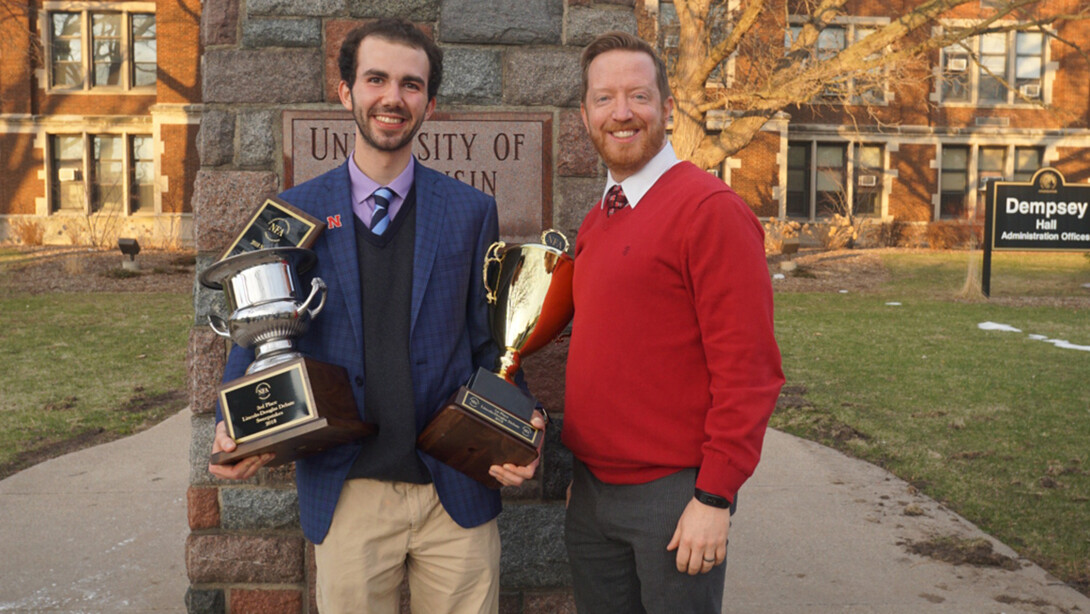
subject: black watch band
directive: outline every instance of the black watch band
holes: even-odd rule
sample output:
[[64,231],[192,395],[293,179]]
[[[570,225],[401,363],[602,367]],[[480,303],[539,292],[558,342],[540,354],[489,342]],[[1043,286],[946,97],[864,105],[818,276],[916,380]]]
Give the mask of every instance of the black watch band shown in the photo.
[[731,505],[730,501],[724,497],[723,497],[709,493],[700,489],[695,489],[694,498],[703,504],[722,509],[729,509]]

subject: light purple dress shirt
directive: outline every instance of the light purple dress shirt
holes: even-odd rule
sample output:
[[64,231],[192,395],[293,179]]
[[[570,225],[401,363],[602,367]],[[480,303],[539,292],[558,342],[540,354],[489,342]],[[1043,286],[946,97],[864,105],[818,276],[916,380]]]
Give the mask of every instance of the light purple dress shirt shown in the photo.
[[[376,189],[383,186],[363,173],[355,162],[354,153],[348,166],[349,170],[353,208],[355,215],[363,222],[365,226],[369,228],[375,205],[372,195]],[[415,157],[413,158],[402,172],[390,183],[385,186],[396,194],[388,207],[387,215],[392,224],[413,185]]]

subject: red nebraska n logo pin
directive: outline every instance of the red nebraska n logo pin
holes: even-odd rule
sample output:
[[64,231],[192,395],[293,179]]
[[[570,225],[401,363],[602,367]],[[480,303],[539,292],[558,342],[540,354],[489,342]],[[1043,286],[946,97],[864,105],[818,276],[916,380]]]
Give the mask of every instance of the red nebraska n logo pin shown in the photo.
[[333,216],[327,216],[327,227],[330,229],[342,227],[341,218],[340,214]]

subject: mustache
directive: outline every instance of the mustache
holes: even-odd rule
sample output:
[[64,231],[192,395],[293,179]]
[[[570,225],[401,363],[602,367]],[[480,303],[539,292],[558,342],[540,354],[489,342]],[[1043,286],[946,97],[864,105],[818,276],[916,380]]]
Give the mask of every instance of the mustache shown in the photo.
[[627,130],[641,130],[645,128],[645,124],[643,122],[633,121],[620,123],[611,123],[603,125],[602,130],[608,132],[613,132]]
[[369,115],[374,115],[378,114],[387,115],[392,115],[404,119],[409,119],[408,115],[402,107],[381,106],[383,107],[374,107],[370,110]]

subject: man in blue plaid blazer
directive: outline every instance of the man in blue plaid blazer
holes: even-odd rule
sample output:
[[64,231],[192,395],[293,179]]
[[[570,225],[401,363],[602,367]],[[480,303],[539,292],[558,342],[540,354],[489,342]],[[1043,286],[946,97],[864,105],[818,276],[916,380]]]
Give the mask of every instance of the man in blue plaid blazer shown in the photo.
[[[416,436],[478,366],[491,368],[498,352],[490,336],[482,272],[485,250],[499,237],[495,198],[419,164],[411,154],[412,138],[433,109],[441,75],[441,52],[431,40],[403,20],[379,20],[350,32],[341,48],[339,93],[344,106],[352,111],[357,125],[354,154],[346,164],[282,193],[281,198],[327,223],[327,229],[313,247],[319,263],[302,281],[305,288],[311,276],[321,277],[329,286],[325,307],[299,342],[299,350],[312,358],[346,367],[361,417],[380,426],[377,435],[295,462],[301,523],[306,537],[316,545],[318,603],[322,612],[396,612],[401,581],[407,570],[414,611],[474,613],[498,611],[499,539],[495,518],[500,510],[500,494],[414,448]],[[210,468],[217,476],[245,480],[272,458],[267,455],[245,459],[232,466]],[[233,348],[224,373],[225,381],[241,376],[254,357],[251,351]],[[537,462],[528,467],[494,467],[493,476],[508,485],[533,476]],[[213,451],[235,447],[219,422]]]

